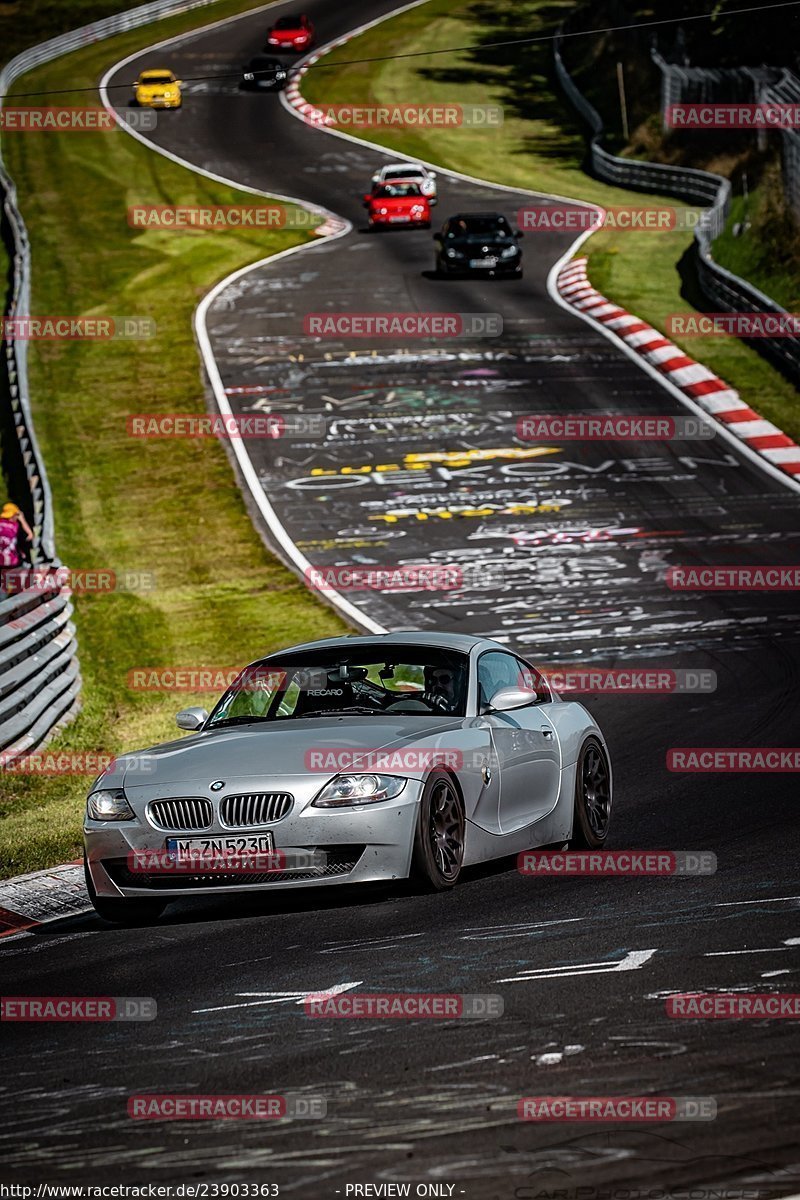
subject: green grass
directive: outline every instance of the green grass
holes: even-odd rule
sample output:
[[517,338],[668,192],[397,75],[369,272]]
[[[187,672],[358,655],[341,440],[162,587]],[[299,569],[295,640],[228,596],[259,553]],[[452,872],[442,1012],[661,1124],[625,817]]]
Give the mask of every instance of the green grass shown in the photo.
[[68,6],[61,0],[0,0],[0,45],[2,49],[2,61],[7,61],[25,49],[63,33],[133,7],[128,0],[69,0]]
[[[58,552],[71,567],[155,572],[158,587],[150,591],[75,597],[83,689],[83,712],[53,743],[59,749],[116,753],[175,736],[174,711],[188,703],[208,703],[209,696],[131,692],[126,686],[127,672],[134,666],[237,665],[288,643],[343,632],[345,625],[265,549],[250,520],[223,446],[208,440],[138,441],[127,436],[125,420],[129,412],[205,412],[201,367],[192,332],[192,311],[211,285],[238,267],[306,239],[301,232],[139,232],[126,225],[129,203],[253,203],[254,199],[183,169],[120,132],[6,136],[4,147],[33,245],[33,313],[143,315],[155,318],[158,336],[146,342],[30,343],[30,381],[35,423],[53,491]],[[0,802],[0,875],[7,876],[71,859],[79,850],[86,777],[45,778],[5,774]],[[228,2],[90,47],[22,78],[17,86],[24,91],[93,85],[106,64],[156,39],[247,6]]]
[[[789,312],[797,312],[800,308],[800,229],[795,219],[780,201],[780,192],[771,180],[751,193],[748,203],[740,196],[732,201],[730,216],[723,234],[714,242],[713,251],[716,259],[729,270],[745,278],[767,294]],[[733,226],[744,221],[746,217],[751,224],[736,237],[733,233]]]
[[[398,151],[497,182],[612,205],[685,208],[680,202],[611,187],[588,177],[582,169],[585,146],[584,133],[552,79],[552,46],[548,40],[523,47],[490,49],[484,44],[521,34],[534,38],[551,33],[573,6],[564,0],[499,0],[490,7],[481,2],[465,6],[456,19],[447,0],[433,1],[381,24],[326,56],[303,80],[303,93],[313,103],[441,102],[494,103],[504,106],[503,127],[489,131],[457,127],[432,130],[365,132],[359,135]],[[608,297],[660,329],[668,315],[704,308],[688,259],[693,235],[683,231],[617,231],[602,229],[584,245],[593,284]],[[800,409],[795,388],[753,350],[729,335],[710,338],[673,338],[690,356],[698,358],[740,392],[744,400],[795,438],[800,438]],[[407,54],[456,46],[475,48],[445,55],[335,66],[349,60]]]

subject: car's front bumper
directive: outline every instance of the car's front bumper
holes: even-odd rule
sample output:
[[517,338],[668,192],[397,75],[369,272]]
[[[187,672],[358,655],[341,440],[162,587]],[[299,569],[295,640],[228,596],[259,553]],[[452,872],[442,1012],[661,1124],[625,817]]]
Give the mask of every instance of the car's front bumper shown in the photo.
[[[286,856],[288,869],[271,871],[193,872],[153,869],[135,862],[134,853],[146,851],[164,855],[168,837],[217,837],[265,832],[254,827],[232,830],[217,821],[201,833],[156,830],[144,815],[144,804],[134,803],[139,819],[128,822],[84,821],[85,858],[97,896],[107,898],[158,896],[166,898],[215,892],[234,892],[395,880],[408,877],[422,781],[409,780],[399,798],[358,809],[320,809],[309,805],[291,810],[288,816],[268,827],[273,834],[276,850]],[[303,863],[298,867],[289,866],[295,854]],[[307,866],[309,853],[319,865]]]
[[444,274],[461,275],[515,275],[521,273],[522,267],[521,257],[511,260],[499,260],[494,266],[471,266],[468,260],[449,260],[442,257],[439,261],[439,268]]
[[162,98],[152,99],[142,99],[137,97],[137,104],[141,107],[156,109],[175,109],[181,107],[182,101],[181,97],[167,100]]
[[393,214],[395,215],[375,216],[369,216],[370,224],[375,227],[386,228],[405,228],[417,226],[428,226],[430,223],[430,216],[409,216],[402,214]]

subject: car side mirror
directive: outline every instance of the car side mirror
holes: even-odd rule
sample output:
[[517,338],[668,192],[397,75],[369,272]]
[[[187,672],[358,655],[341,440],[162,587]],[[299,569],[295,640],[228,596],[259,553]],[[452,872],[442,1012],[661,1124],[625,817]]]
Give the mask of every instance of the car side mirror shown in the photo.
[[493,694],[487,707],[488,711],[503,712],[527,706],[536,702],[537,698],[536,692],[513,686],[501,688]]
[[436,172],[430,171],[428,173],[428,177],[432,179],[434,179],[437,177]]
[[175,82],[176,86],[181,87],[183,86],[183,81],[178,79],[179,80],[175,80]]
[[176,723],[179,729],[189,731],[195,731],[201,728],[209,716],[207,710],[193,706],[182,710],[176,714]]
[[363,197],[363,201],[364,205],[368,205],[373,197],[369,194],[364,194]]
[[518,239],[522,239],[524,236],[524,232],[520,230],[518,230],[514,236]]

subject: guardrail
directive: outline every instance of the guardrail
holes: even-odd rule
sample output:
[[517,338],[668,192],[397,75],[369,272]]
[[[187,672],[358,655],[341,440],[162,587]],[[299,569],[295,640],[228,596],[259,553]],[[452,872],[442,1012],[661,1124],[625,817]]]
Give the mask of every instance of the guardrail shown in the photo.
[[0,759],[11,759],[39,745],[56,727],[70,719],[77,710],[80,681],[71,603],[63,591],[27,590],[0,601]]
[[[712,257],[712,242],[722,232],[730,208],[731,182],[722,176],[693,168],[673,166],[614,156],[601,145],[604,129],[602,117],[576,86],[564,64],[561,52],[562,36],[560,30],[554,41],[555,70],[560,85],[574,107],[590,127],[589,158],[593,173],[603,181],[633,190],[671,195],[706,207],[694,231],[695,263],[700,287],[715,311],[737,313],[786,314],[786,310],[750,283],[722,267]],[[758,339],[757,348],[795,382],[800,384],[800,339],[792,337]]]
[[[24,592],[0,601],[0,750],[8,759],[36,747],[77,712],[80,679],[71,601],[61,592]],[[29,518],[34,535],[32,562],[59,565],[56,553],[51,495],[45,467],[36,439],[29,401],[26,341],[5,336],[0,367],[0,451],[3,472],[10,493]],[[157,0],[129,11],[120,13],[33,46],[5,64],[0,73],[0,107],[13,82],[28,71],[89,44],[165,17],[210,5],[216,0]],[[15,185],[8,174],[0,152],[1,235],[12,266],[4,314],[10,317],[30,316],[31,258],[28,236],[18,207]]]

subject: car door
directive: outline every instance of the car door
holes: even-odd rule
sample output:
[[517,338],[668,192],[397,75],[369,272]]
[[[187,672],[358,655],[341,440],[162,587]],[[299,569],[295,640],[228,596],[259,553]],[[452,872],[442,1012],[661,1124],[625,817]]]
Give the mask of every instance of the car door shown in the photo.
[[499,814],[500,829],[504,833],[514,832],[541,818],[551,811],[557,801],[560,773],[560,752],[555,729],[547,717],[545,704],[535,702],[506,712],[485,712],[492,695],[502,687],[526,688],[536,695],[534,679],[530,667],[511,653],[500,651],[487,651],[477,660],[478,711],[491,733],[500,775]]

